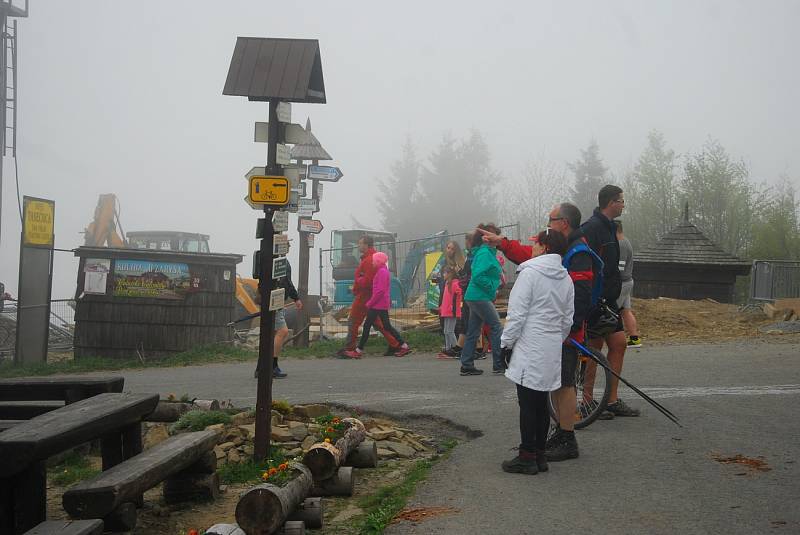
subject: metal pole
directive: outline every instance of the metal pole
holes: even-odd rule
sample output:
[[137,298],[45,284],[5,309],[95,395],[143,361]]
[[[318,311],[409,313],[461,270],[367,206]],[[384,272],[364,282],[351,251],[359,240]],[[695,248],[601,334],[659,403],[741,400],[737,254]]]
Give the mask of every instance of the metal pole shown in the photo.
[[[254,460],[263,461],[268,458],[270,447],[273,368],[274,348],[274,311],[269,310],[270,293],[273,288],[273,257],[274,231],[272,221],[273,209],[265,205],[264,209],[265,223],[264,235],[260,244],[260,266],[259,293],[261,300],[260,330],[256,414],[254,446]],[[283,175],[276,162],[278,134],[277,100],[269,100],[269,124],[266,175]]]
[[7,22],[7,16],[4,7],[0,6],[0,45],[0,49],[2,57],[0,57],[0,103],[3,107],[0,111],[0,245],[2,242],[2,226],[3,200],[3,168],[6,140],[6,117],[7,95],[7,39],[5,30]]

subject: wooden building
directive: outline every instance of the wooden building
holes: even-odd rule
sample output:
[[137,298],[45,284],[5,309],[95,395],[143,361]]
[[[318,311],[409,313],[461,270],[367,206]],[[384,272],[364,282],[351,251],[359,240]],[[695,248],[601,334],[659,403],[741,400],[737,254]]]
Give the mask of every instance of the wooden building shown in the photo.
[[236,265],[242,261],[242,255],[226,254],[192,253],[159,250],[94,247],[79,247],[74,254],[80,259],[77,280],[74,345],[74,357],[99,356],[113,358],[157,358],[215,342],[231,340],[233,329],[226,324],[234,319],[235,305]]
[[634,251],[633,277],[635,282],[633,291],[634,297],[647,298],[668,297],[672,298],[694,300],[709,298],[725,303],[734,303],[734,287],[737,276],[749,275],[751,263],[726,252],[708,238],[694,225],[688,220],[688,206],[684,211],[684,220],[656,243],[639,251]]

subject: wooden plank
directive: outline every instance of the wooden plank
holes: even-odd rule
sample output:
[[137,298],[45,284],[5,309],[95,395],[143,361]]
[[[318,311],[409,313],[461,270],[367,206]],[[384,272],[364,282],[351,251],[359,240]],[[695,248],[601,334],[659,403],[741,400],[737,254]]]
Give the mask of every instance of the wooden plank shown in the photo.
[[138,422],[154,410],[158,402],[159,394],[104,393],[41,415],[0,433],[0,478],[19,472],[34,461],[48,458],[52,455],[102,436],[119,431],[130,425]]
[[123,503],[133,501],[136,497],[172,475],[186,468],[216,445],[218,437],[216,431],[199,431],[175,436],[112,468],[88,480],[76,484],[64,493],[62,501],[65,510],[74,518],[96,518],[108,515]]
[[25,535],[102,535],[104,528],[103,520],[95,519],[89,520],[55,520],[43,522],[23,534]]
[[0,431],[4,431],[26,421],[27,420],[0,420]]
[[65,400],[67,390],[76,390],[84,393],[84,397],[88,397],[103,393],[114,392],[122,392],[125,377],[117,376],[90,378],[79,378],[67,376],[52,376],[50,377],[27,377],[0,379],[0,401],[31,401],[54,400]]
[[27,420],[53,410],[63,407],[64,403],[60,401],[42,401],[40,402],[18,402],[0,403],[0,420]]
[[46,520],[46,467],[45,460],[28,465],[26,469],[12,479],[14,533],[24,533],[42,522]]

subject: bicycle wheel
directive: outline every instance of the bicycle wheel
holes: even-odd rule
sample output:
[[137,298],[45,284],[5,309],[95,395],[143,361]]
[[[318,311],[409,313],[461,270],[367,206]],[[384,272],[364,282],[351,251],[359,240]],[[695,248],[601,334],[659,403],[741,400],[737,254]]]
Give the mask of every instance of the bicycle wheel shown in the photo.
[[[579,353],[575,374],[576,395],[577,399],[574,428],[579,429],[586,427],[596,420],[606,407],[610,392],[612,375],[610,371],[601,366],[585,355]],[[548,407],[552,418],[557,421],[552,391],[548,397]],[[607,366],[608,362],[602,353],[596,351],[596,357]]]

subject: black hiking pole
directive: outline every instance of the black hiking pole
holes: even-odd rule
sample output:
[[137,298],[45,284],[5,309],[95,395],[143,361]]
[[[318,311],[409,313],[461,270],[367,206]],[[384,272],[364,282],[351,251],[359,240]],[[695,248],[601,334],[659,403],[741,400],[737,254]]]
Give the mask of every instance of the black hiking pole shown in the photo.
[[679,422],[677,417],[670,411],[650,397],[638,388],[619,375],[598,357],[596,351],[578,342],[572,338],[568,340],[580,351],[589,357],[621,381],[654,407],[679,427],[683,427]]
[[238,323],[252,319],[258,317],[260,317],[261,313],[261,311],[250,314],[249,314],[243,317],[228,323],[226,326],[232,326]]

